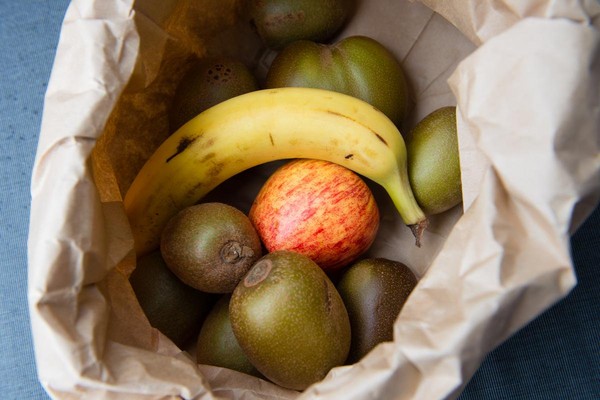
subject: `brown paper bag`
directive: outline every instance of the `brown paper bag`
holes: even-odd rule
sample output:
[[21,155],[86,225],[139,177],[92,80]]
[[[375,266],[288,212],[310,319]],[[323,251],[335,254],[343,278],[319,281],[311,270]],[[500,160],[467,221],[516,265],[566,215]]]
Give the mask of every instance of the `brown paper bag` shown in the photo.
[[[338,37],[361,34],[373,37],[389,48],[402,61],[416,101],[406,130],[431,111],[444,105],[457,105],[464,205],[433,219],[420,250],[413,245],[410,232],[381,193],[382,227],[371,254],[405,261],[421,279],[396,321],[393,342],[380,344],[357,364],[334,368],[325,379],[299,394],[265,381],[221,368],[197,365],[189,351],[181,350],[148,323],[126,279],[135,267],[132,238],[121,200],[139,167],[166,136],[166,114],[175,86],[193,58],[214,54],[235,55],[253,66],[258,75],[264,74],[272,57],[238,16],[240,1],[73,0],[66,14],[48,90],[33,175],[29,256],[29,297],[34,343],[40,381],[53,398],[160,399],[436,399],[456,397],[489,351],[568,292],[576,284],[569,253],[569,233],[596,205],[600,191],[600,122],[599,3],[539,0],[455,1],[359,1],[357,13]],[[240,208],[248,207],[255,192],[271,170],[268,165],[245,172],[236,199]]]

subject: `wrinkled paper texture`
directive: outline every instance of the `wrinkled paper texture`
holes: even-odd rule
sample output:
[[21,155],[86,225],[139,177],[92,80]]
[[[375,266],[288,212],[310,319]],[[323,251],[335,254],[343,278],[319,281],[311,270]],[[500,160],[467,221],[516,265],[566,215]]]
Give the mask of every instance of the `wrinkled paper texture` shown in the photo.
[[[414,247],[411,235],[380,188],[372,187],[382,211],[381,230],[370,254],[405,261],[421,279],[395,324],[394,342],[382,343],[357,364],[334,368],[325,379],[299,394],[265,381],[221,368],[196,365],[191,348],[181,350],[148,324],[126,279],[135,267],[132,236],[120,201],[137,170],[167,135],[168,100],[192,59],[214,54],[234,55],[251,65],[259,76],[264,73],[275,54],[265,51],[248,27],[235,18],[240,5],[234,0],[176,1],[130,0],[72,0],[65,18],[48,89],[33,174],[29,251],[29,302],[39,379],[52,398],[161,399],[437,399],[457,397],[487,353],[566,294],[576,284],[569,252],[569,232],[578,221],[596,205],[600,190],[600,63],[599,2],[589,1],[512,0],[460,1],[359,1],[356,15],[336,39],[355,34],[369,35],[384,44],[402,61],[415,101],[403,133],[409,135],[412,126],[430,112],[444,105],[457,105],[464,205],[432,219],[421,249]],[[265,165],[240,174],[209,196],[227,200],[244,210],[275,165]],[[223,197],[232,187],[238,191],[234,199]]]

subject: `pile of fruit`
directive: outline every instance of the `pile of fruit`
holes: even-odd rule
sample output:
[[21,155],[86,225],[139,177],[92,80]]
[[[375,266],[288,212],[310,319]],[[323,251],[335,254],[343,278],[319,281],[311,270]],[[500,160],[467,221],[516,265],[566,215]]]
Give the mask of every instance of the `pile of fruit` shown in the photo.
[[[261,377],[289,389],[302,390],[325,377],[332,367],[355,362],[381,342],[393,340],[393,324],[418,279],[400,260],[364,257],[378,234],[380,211],[364,177],[383,186],[406,224],[412,228],[418,246],[429,215],[442,213],[461,202],[460,172],[454,107],[445,107],[430,114],[414,128],[406,145],[399,128],[410,112],[408,90],[402,67],[392,53],[371,37],[351,36],[333,44],[327,43],[353,13],[349,1],[248,1],[247,15],[266,46],[278,51],[262,87],[244,63],[230,58],[202,59],[184,78],[173,100],[170,121],[172,133],[144,165],[125,196],[124,205],[131,224],[138,261],[130,281],[141,306],[152,325],[182,348],[195,340],[197,362],[227,368]],[[201,201],[207,193],[242,170],[274,160],[289,160],[269,177],[254,200],[248,215],[226,203]]]

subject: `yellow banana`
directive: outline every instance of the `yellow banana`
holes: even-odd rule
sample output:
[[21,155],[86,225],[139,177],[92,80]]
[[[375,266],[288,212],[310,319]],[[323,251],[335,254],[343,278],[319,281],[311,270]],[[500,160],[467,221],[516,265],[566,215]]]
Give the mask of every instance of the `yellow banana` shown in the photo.
[[176,131],[160,146],[141,169],[124,198],[124,206],[130,222],[138,255],[144,254],[158,247],[162,229],[170,218],[183,208],[195,204],[206,194],[225,180],[248,168],[274,160],[297,158],[321,159],[339,164],[383,186],[391,197],[404,222],[412,227],[418,246],[422,230],[426,228],[426,218],[413,196],[406,169],[406,149],[402,136],[394,124],[382,113],[366,102],[344,94],[320,89],[288,87],[255,91],[225,101],[203,112]]

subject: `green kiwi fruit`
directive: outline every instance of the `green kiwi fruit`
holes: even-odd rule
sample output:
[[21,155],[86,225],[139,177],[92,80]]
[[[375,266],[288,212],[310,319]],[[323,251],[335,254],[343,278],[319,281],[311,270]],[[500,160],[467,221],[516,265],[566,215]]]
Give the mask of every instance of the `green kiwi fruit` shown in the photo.
[[283,387],[296,390],[302,390],[323,379],[332,368],[343,364],[348,354],[350,343],[350,326],[347,311],[334,285],[320,267],[306,256],[291,251],[279,250],[263,256],[252,268],[238,285],[232,295],[230,303],[230,314],[232,329],[241,347],[250,361],[266,378]]
[[141,257],[138,261],[135,269],[130,276],[129,281],[141,307],[152,326],[161,332],[182,349],[198,332],[203,321],[213,305],[215,300],[213,296],[195,289],[186,285],[171,272],[162,258],[159,250]]
[[355,11],[355,0],[248,0],[245,10],[251,25],[267,47],[274,49],[279,49],[293,41],[302,39],[323,42],[332,38]]
[[415,126],[407,143],[407,160],[409,177],[414,196],[425,213],[429,215],[439,214],[461,203],[462,199],[462,190],[456,114],[456,107],[443,107],[429,114]]
[[226,294],[221,296],[206,318],[203,324],[198,337],[196,351],[198,363],[227,368],[251,375],[258,376],[260,375],[256,368],[252,365],[239,345],[232,329],[229,314],[229,306],[231,295]]

